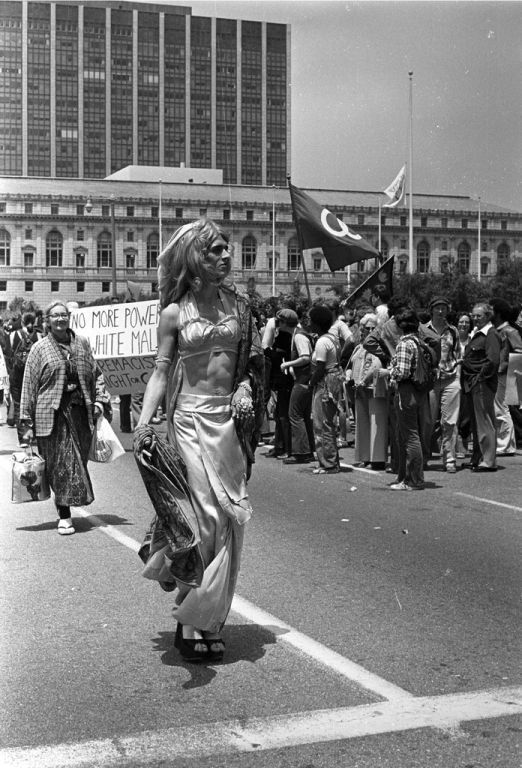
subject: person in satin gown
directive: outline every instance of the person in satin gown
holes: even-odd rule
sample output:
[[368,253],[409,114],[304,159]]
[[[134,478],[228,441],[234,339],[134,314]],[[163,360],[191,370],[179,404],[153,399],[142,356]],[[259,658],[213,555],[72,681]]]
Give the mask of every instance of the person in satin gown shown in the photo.
[[252,513],[247,492],[247,483],[263,419],[264,358],[261,343],[248,301],[227,279],[232,266],[228,235],[214,221],[202,219],[179,227],[160,256],[158,273],[161,312],[158,329],[158,350],[155,368],[146,389],[141,416],[135,432],[135,453],[153,448],[155,435],[149,425],[164,395],[167,400],[167,440],[175,445],[185,464],[191,500],[199,527],[199,549],[205,566],[201,586],[191,587],[178,582],[174,591],[173,615],[177,622],[176,646],[185,660],[194,662],[220,659],[224,651],[222,629],[230,609],[239,570],[245,525]]

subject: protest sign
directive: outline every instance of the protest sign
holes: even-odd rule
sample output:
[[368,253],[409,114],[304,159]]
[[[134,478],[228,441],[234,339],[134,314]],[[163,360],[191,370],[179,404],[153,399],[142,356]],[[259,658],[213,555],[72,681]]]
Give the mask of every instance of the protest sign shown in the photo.
[[509,356],[509,361],[507,373],[505,403],[508,405],[517,406],[522,404],[522,353],[511,353]]
[[154,367],[154,358],[157,348],[157,325],[160,313],[160,307],[157,299],[148,301],[77,308],[71,314],[70,326],[74,332],[88,338],[95,358],[100,364],[109,391],[115,395],[143,392]]
[[0,390],[9,390],[9,378],[2,349],[0,347]]
[[149,301],[87,307],[77,309],[72,311],[70,325],[74,332],[89,339],[95,359],[99,360],[112,358],[150,356],[156,354],[157,344],[157,328],[160,312],[160,306],[157,300]]

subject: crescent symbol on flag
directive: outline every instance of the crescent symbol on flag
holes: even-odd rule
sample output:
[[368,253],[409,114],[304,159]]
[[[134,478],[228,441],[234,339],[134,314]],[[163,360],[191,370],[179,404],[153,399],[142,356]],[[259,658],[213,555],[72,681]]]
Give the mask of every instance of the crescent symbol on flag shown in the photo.
[[[322,208],[320,220],[323,227],[328,233],[336,237],[341,237],[348,236],[353,239],[358,240],[362,239],[362,236],[352,232],[345,223],[337,218],[327,208]],[[329,214],[333,215],[339,227],[339,230],[334,229],[328,224],[327,219]]]

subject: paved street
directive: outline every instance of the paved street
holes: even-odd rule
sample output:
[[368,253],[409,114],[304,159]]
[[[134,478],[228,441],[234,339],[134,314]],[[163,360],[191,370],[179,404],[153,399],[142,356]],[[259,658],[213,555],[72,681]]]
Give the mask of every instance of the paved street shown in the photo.
[[[395,493],[387,488],[390,475],[351,468],[353,449],[342,450],[344,469],[340,475],[313,476],[309,466],[291,467],[259,454],[249,489],[256,514],[249,524],[237,594],[224,635],[228,650],[221,664],[198,666],[183,663],[173,647],[175,625],[169,613],[171,598],[154,583],[143,580],[136,548],[153,513],[130,452],[112,465],[91,465],[96,502],[74,513],[77,535],[58,538],[53,503],[10,504],[10,454],[16,446],[15,429],[0,429],[0,521],[2,537],[0,765],[9,768],[52,768],[84,766],[236,768],[377,768],[519,768],[522,727],[522,682],[520,630],[521,454],[501,460],[497,475],[476,475],[464,470],[448,477],[434,461],[425,492]],[[121,435],[126,448],[131,449],[131,435]]]

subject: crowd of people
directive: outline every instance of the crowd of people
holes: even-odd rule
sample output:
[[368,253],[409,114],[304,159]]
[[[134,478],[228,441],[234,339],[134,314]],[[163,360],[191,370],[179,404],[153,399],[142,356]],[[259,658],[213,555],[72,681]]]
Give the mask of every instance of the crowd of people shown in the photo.
[[[276,428],[273,444],[265,455],[288,464],[307,464],[316,461],[315,474],[328,474],[340,472],[339,449],[353,443],[355,450],[354,465],[396,475],[389,488],[402,491],[421,490],[425,487],[424,472],[437,454],[442,469],[451,474],[466,466],[476,472],[496,472],[497,457],[513,455],[522,439],[522,402],[510,406],[506,402],[506,387],[509,353],[522,353],[522,329],[519,324],[520,307],[513,307],[500,297],[476,304],[470,313],[455,314],[444,296],[434,297],[425,312],[415,311],[407,297],[387,295],[385,287],[377,285],[367,306],[346,307],[337,299],[319,300],[307,310],[286,296],[272,318],[265,322],[262,334],[267,366],[267,405],[271,405]],[[352,440],[346,427],[353,424]]]
[[[522,353],[521,313],[501,298],[475,304],[471,313],[455,314],[445,296],[434,297],[425,313],[418,313],[406,297],[389,295],[384,285],[375,286],[369,303],[353,307],[332,296],[310,304],[285,295],[265,316],[227,279],[231,268],[228,234],[214,222],[204,219],[180,226],[160,255],[158,274],[160,313],[156,366],[140,399],[125,398],[120,403],[122,432],[132,430],[130,409],[134,419],[134,455],[157,514],[140,552],[145,563],[144,574],[173,594],[173,613],[177,623],[175,644],[183,658],[192,662],[221,660],[225,649],[222,632],[231,604],[240,565],[245,525],[252,513],[246,486],[258,446],[271,442],[265,456],[292,465],[309,465],[316,476],[341,472],[340,449],[353,446],[355,466],[394,474],[389,488],[400,491],[424,490],[424,473],[435,453],[447,474],[467,465],[475,472],[496,472],[498,456],[514,454],[521,436],[522,404],[506,404],[507,373],[510,353]],[[40,319],[28,311],[20,317],[19,327],[0,330],[0,341],[9,372],[11,421],[22,444],[36,443],[46,463],[61,535],[75,533],[70,506],[90,504],[95,497],[86,463],[97,418],[112,417],[111,398],[87,340],[70,329],[71,305],[58,299],[48,306]],[[166,438],[154,429],[159,412],[167,425]]]

